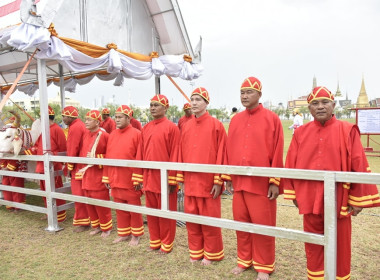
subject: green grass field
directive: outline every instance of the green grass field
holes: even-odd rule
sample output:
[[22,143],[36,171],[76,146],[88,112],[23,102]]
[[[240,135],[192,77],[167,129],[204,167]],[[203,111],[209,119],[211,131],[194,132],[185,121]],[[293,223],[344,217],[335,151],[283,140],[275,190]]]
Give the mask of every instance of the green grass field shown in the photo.
[[[254,279],[256,273],[251,269],[238,276],[231,275],[230,271],[236,264],[236,241],[235,232],[231,230],[222,230],[225,248],[225,259],[208,267],[203,267],[198,264],[190,264],[187,243],[187,236],[186,229],[177,227],[177,233],[173,252],[168,255],[159,255],[154,252],[147,252],[149,241],[148,229],[145,225],[145,234],[142,238],[139,247],[130,247],[127,243],[111,244],[117,236],[116,230],[112,232],[110,237],[104,240],[99,235],[92,237],[86,232],[75,234],[72,231],[73,208],[68,211],[68,220],[61,224],[64,230],[54,233],[48,233],[44,229],[48,224],[40,219],[42,214],[24,211],[16,214],[8,212],[3,205],[0,210],[0,279],[134,279]],[[364,210],[358,217],[353,218],[352,252],[352,280],[371,280],[380,279],[380,244],[379,240],[380,228],[380,208]],[[306,278],[305,268],[306,262],[303,243],[278,238],[276,242],[276,270],[271,279],[283,280],[292,279],[297,280]],[[277,226],[302,230],[302,219],[293,205],[281,197],[278,200],[278,207]],[[222,217],[232,219],[232,196],[222,195]],[[380,157],[367,157],[374,173],[380,173]],[[284,121],[285,147],[285,154],[291,139],[291,131],[286,128],[290,125],[290,121]],[[42,199],[38,197],[27,196],[27,204],[42,205]],[[28,187],[36,188],[37,184],[29,183]],[[380,143],[380,135],[374,139]],[[114,227],[117,220],[114,216]],[[375,149],[380,150],[380,146]]]

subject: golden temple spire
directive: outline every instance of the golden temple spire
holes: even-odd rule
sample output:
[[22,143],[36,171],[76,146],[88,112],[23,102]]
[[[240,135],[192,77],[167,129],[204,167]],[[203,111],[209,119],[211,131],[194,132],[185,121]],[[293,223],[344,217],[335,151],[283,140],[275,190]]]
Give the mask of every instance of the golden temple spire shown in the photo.
[[338,79],[337,89],[335,95],[335,97],[342,97],[342,94],[339,87],[339,81]]
[[369,107],[369,102],[365,87],[364,79],[364,75],[363,74],[361,87],[358,98],[357,99],[356,107],[360,108]]

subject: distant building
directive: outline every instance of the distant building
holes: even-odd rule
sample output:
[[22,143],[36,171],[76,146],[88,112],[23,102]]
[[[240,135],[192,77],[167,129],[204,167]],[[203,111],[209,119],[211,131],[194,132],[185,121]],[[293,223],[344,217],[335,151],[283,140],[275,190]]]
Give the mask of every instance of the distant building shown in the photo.
[[380,98],[376,98],[370,101],[369,102],[370,106],[373,107],[380,107]]
[[338,82],[337,89],[335,94],[334,95],[334,99],[336,102],[336,110],[342,109],[347,107],[351,105],[351,100],[348,99],[348,95],[346,92],[346,96],[345,100],[340,90],[339,85],[339,80]]
[[[14,100],[12,101],[16,104],[22,108],[26,111],[34,111],[35,109],[40,107],[39,102],[39,97],[37,96],[35,97],[28,97],[20,99]],[[69,106],[80,107],[80,102],[76,100],[72,99],[68,97],[65,97],[65,106]],[[48,99],[48,103],[51,104],[57,104],[61,106],[61,99],[60,94],[58,91],[58,95],[52,99]],[[10,101],[7,101],[6,105],[8,106],[12,106],[14,104]]]

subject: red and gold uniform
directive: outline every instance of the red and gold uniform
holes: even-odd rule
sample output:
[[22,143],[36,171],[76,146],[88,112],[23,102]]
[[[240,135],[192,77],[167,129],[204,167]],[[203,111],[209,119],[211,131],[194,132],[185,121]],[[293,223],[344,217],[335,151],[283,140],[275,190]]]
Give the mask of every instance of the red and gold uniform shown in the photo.
[[[195,117],[193,116],[195,115],[191,115],[189,116],[185,115],[181,117],[178,122],[178,127],[180,131],[181,131],[185,123],[186,123]],[[185,105],[184,103],[183,109],[184,111],[190,109],[191,109],[191,104],[187,103]]]
[[[82,180],[82,188],[86,197],[105,200],[110,200],[109,191],[106,186],[102,181],[103,171],[103,165],[93,165],[86,170],[84,174],[80,171],[76,174],[76,178]],[[99,128],[97,131],[93,132],[88,131],[84,136],[82,149],[79,155],[86,158],[96,144],[95,158],[104,158],[106,151],[109,134]],[[90,217],[91,225],[93,229],[100,228],[104,233],[112,229],[112,217],[110,208],[88,204],[86,204],[88,213]],[[86,117],[92,118],[100,121],[101,117],[100,112],[96,110],[87,112]],[[80,167],[84,167],[82,164]]]
[[[74,157],[79,157],[83,144],[83,140],[84,136],[87,132],[84,124],[78,117],[78,111],[75,107],[71,106],[66,106],[62,112],[62,116],[66,116],[76,118],[76,119],[72,121],[68,128],[67,145],[67,156]],[[73,226],[90,226],[90,221],[89,216],[87,210],[86,204],[75,202],[75,211],[73,219]],[[75,178],[75,174],[79,171],[79,164],[71,163],[67,163],[67,167],[70,172],[71,176],[71,190],[73,195],[84,196],[84,193],[82,189],[82,181]]]
[[[17,171],[15,172],[25,171],[26,166],[24,162],[16,160],[10,160],[4,159],[0,161],[0,168],[7,171]],[[7,191],[3,191],[4,200],[21,203],[25,203],[26,201],[26,195],[21,193]],[[24,187],[24,178],[20,178],[11,176],[3,176],[2,181],[3,185],[19,187]],[[17,209],[17,208],[6,206],[7,210],[12,210]]]
[[[54,123],[50,125],[50,128],[51,153],[56,156],[60,152],[66,152],[66,138],[64,133],[61,127],[58,124]],[[31,151],[35,151],[37,155],[43,155],[46,151],[43,150],[42,139],[42,135],[40,135]],[[66,218],[66,211],[65,210],[57,212],[57,218],[58,222],[63,222]],[[55,188],[57,189],[63,187],[63,182],[61,176],[55,176]],[[44,173],[44,166],[43,162],[37,162],[36,167],[36,173]],[[55,171],[62,170],[64,165],[60,162],[54,162],[53,165]],[[65,204],[65,200],[57,199],[56,202],[58,206]],[[53,110],[49,105],[48,111],[50,116],[56,115]],[[45,181],[41,180],[40,185],[41,190],[45,190]],[[44,196],[45,208],[46,206],[46,199]]]
[[[218,120],[210,116],[207,110],[204,114],[197,118],[195,117],[188,121],[181,131],[181,136],[179,154],[179,162],[209,164],[217,164],[221,165],[225,163],[225,150],[227,137],[225,129],[222,123]],[[184,205],[185,213],[221,218],[221,195],[214,199],[211,192],[214,185],[223,185],[220,174],[185,172],[177,172],[177,181],[184,182],[185,190],[185,201]],[[204,259],[212,261],[221,261],[224,257],[224,252],[221,228],[187,222],[186,225],[188,233],[188,243],[191,260],[197,260]],[[191,95],[198,94],[209,103],[209,97],[207,91],[203,88],[197,88]]]
[[[111,194],[116,202],[141,206],[141,202],[142,190],[135,190],[132,179],[133,168],[110,166],[106,166],[104,170],[102,182],[111,185]],[[107,147],[106,158],[117,159],[135,160],[137,152],[141,139],[141,132],[130,125],[122,129],[117,129],[112,132],[109,137]],[[136,236],[140,236],[144,234],[144,229],[142,216],[140,213],[136,213],[120,210],[116,210],[118,235],[122,237],[131,235]],[[130,116],[130,107],[123,105],[116,110],[116,113],[122,113]]]
[[[103,121],[101,121],[100,126],[102,128],[109,134],[114,130],[116,129],[116,125],[114,120],[110,117],[108,117]],[[102,111],[102,115],[108,115],[110,114],[110,110],[108,108],[104,108]]]
[[132,126],[133,127],[139,130],[140,131],[142,130],[142,126],[140,122],[141,121],[139,121],[136,119],[132,117],[131,116],[130,123]]
[[[228,165],[263,167],[270,167],[283,168],[283,149],[284,141],[283,130],[281,122],[277,115],[271,111],[264,108],[260,102],[257,107],[237,113],[231,120],[228,132],[227,147],[227,161]],[[271,200],[267,197],[270,183],[280,186],[280,178],[273,178],[252,176],[232,175],[222,175],[223,179],[232,180],[234,190],[233,203],[233,210],[234,220],[238,221],[272,226],[276,226],[276,213],[277,203],[275,199]],[[275,238],[273,237],[237,231],[237,248],[238,258],[237,262],[239,267],[246,269],[253,266],[256,271],[269,274],[273,272],[275,268]],[[252,76],[243,82],[242,88],[248,87],[261,92],[261,82]]]
[[[319,121],[314,120],[298,128],[295,132],[287,154],[286,163],[286,168],[340,171],[371,172],[362,146],[358,126],[337,119],[333,115],[332,118],[326,121],[323,126]],[[376,185],[350,183],[337,183],[337,279],[350,279],[351,251],[351,215],[348,211],[349,205],[363,208],[380,206],[380,199]],[[292,180],[287,178],[284,188],[284,198],[297,201],[300,214],[304,214],[304,230],[308,232],[324,234],[324,183],[320,181]],[[305,243],[305,248],[307,259],[307,265],[308,279],[324,279],[324,247],[320,245]],[[319,86],[309,96],[309,102],[314,99],[323,98],[333,100],[327,89],[318,92]]]
[[[144,126],[142,130],[142,137],[136,160],[172,162],[177,162],[178,153],[179,133],[178,127],[164,116],[163,118],[153,120]],[[176,229],[176,221],[174,220],[152,216],[147,216],[148,226],[150,237],[150,248],[154,250],[160,249],[163,252],[168,253],[172,251]],[[133,180],[135,184],[142,183],[146,198],[146,206],[152,208],[161,209],[161,181],[160,170],[154,169],[143,169],[143,174],[133,173]],[[177,190],[174,190],[169,196],[169,210],[173,211],[177,211]],[[156,95],[151,101],[165,104],[164,106],[169,106],[167,98],[162,95]],[[168,184],[173,186],[177,185],[175,171],[169,171]]]

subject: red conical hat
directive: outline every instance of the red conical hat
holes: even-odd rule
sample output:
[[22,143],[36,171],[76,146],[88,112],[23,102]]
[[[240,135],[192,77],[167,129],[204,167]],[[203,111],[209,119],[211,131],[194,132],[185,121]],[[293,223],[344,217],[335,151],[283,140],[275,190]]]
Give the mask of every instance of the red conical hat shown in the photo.
[[247,77],[243,82],[241,86],[241,89],[252,89],[256,90],[261,93],[262,87],[261,83],[257,78],[253,77]]
[[334,97],[332,93],[325,87],[319,86],[321,87],[316,87],[314,88],[312,93],[310,93],[307,99],[307,102],[310,103],[314,100],[324,99],[328,99],[329,100],[334,101]]

